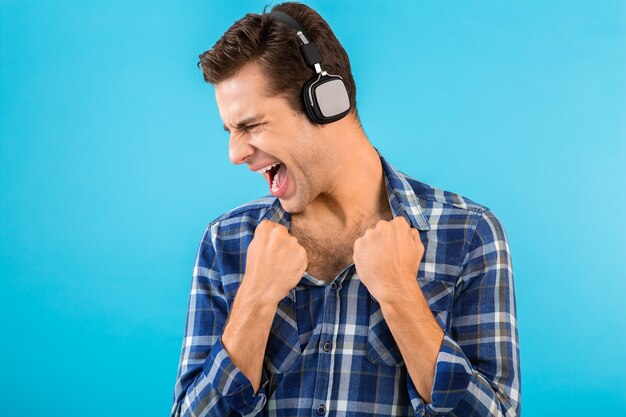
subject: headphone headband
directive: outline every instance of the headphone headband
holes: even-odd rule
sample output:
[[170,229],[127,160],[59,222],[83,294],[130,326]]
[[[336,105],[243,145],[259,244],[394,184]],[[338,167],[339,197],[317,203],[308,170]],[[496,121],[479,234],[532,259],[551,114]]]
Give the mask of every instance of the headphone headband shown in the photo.
[[283,12],[279,11],[273,11],[267,15],[270,16],[275,19],[281,21],[289,26],[297,32],[298,31],[302,32],[304,35],[304,31],[297,21],[287,14]]
[[321,66],[317,65],[322,63],[322,56],[316,44],[312,42],[310,42],[304,30],[295,19],[283,12],[277,11],[273,11],[267,15],[287,25],[295,31],[296,31],[301,43],[300,49],[307,65],[318,73],[322,73]]

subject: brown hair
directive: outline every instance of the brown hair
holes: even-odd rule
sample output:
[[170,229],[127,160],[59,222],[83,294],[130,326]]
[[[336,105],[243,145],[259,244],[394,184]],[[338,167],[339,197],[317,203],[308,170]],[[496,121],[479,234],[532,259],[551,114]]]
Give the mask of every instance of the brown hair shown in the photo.
[[[234,23],[215,44],[211,49],[199,55],[198,67],[201,67],[205,82],[216,84],[234,75],[241,67],[251,62],[257,62],[268,79],[267,93],[271,96],[283,95],[295,111],[301,114],[305,112],[301,96],[302,89],[307,80],[314,76],[314,71],[307,66],[299,49],[300,43],[295,31],[283,23],[278,23],[266,15],[266,4],[261,15],[250,12]],[[272,7],[271,11],[282,11],[296,20],[304,30],[308,40],[317,44],[322,56],[322,69],[331,74],[336,74],[342,77],[346,85],[351,106],[350,112],[360,122],[356,108],[356,88],[347,54],[327,23],[318,13],[306,5],[296,2],[285,2]]]

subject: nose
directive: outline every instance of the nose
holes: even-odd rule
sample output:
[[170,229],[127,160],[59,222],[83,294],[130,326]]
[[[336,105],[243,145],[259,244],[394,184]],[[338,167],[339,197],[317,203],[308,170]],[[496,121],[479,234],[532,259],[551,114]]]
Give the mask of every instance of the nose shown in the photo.
[[229,158],[233,164],[240,164],[245,162],[248,158],[254,154],[255,150],[254,146],[250,145],[245,139],[242,135],[231,134],[229,142]]

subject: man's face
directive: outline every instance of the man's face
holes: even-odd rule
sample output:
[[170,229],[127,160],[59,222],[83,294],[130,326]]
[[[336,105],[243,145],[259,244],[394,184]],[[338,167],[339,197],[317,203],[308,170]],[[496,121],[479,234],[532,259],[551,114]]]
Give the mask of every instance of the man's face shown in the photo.
[[[281,163],[276,168],[262,173],[268,185],[268,191],[279,198],[284,209],[291,213],[299,213],[321,192],[327,187],[331,176],[331,154],[319,127],[311,123],[304,114],[298,114],[293,111],[284,97],[267,97],[265,91],[267,84],[265,77],[256,64],[252,63],[245,66],[234,76],[215,85],[215,91],[218,108],[226,130],[230,132],[229,153],[230,160],[235,164],[246,163],[251,170],[258,170],[275,163]],[[278,187],[271,188],[274,177],[278,178]]]

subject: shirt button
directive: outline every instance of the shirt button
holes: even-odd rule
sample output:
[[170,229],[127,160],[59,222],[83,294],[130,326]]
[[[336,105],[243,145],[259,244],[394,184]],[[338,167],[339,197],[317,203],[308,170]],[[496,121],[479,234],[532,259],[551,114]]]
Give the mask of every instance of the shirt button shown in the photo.
[[327,341],[328,342],[325,342],[323,346],[323,350],[326,352],[328,352],[330,351],[332,347],[332,343]]
[[336,290],[337,288],[337,284],[334,282],[333,281],[330,285],[330,287],[332,290]]
[[320,404],[317,409],[317,414],[320,415],[324,415],[326,413],[326,409],[324,404]]

